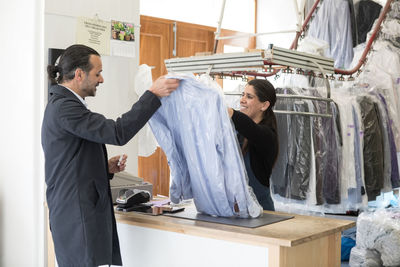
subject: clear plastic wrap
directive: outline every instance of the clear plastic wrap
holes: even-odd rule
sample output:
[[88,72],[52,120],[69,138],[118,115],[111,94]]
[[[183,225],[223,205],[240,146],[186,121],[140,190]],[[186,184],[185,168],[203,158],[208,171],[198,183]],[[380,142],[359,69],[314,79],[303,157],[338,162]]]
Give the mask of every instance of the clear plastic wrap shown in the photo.
[[299,51],[317,55],[323,56],[327,54],[329,50],[329,45],[327,41],[322,40],[314,38],[310,36],[306,36],[305,38],[300,41],[297,50]]
[[[316,204],[320,205],[325,203],[330,204],[339,204],[340,200],[339,173],[340,153],[338,141],[340,141],[336,138],[337,132],[335,131],[336,125],[335,121],[336,116],[334,114],[333,118],[327,118],[315,116],[310,117],[312,128],[312,134],[315,168],[315,173],[316,179],[315,188]],[[333,114],[337,113],[337,108],[335,103],[329,103],[322,101],[311,101],[315,112],[321,114],[325,114],[329,112]],[[317,89],[297,89],[297,94],[308,96],[322,97],[320,93]]]
[[[138,156],[147,157],[151,155],[156,151],[158,144],[152,132],[148,123],[146,123],[144,127],[137,133],[138,139]],[[139,97],[147,90],[151,87],[152,83],[152,78],[151,69],[147,64],[143,64],[139,66],[139,67],[137,72],[135,76],[135,91]]]
[[323,40],[330,44],[329,53],[324,56],[330,57],[335,59],[335,67],[347,69],[351,62],[353,57],[353,46],[350,11],[348,1],[340,0],[324,0],[315,16],[311,22],[306,36],[308,36]]
[[[312,150],[311,152],[311,128],[310,117],[304,116],[295,116],[276,114],[278,121],[278,133],[280,145],[280,150],[277,162],[272,172],[272,180],[275,181],[276,190],[281,196],[301,200],[307,199],[307,192],[309,188],[309,182]],[[303,112],[309,112],[309,107],[307,101],[300,100],[278,99],[274,108]],[[292,89],[277,89],[277,93],[291,94],[295,94]],[[284,183],[281,184],[282,177],[284,177]],[[277,166],[282,164],[283,169]],[[284,191],[279,190],[278,187],[281,187]]]
[[362,119],[363,143],[364,178],[368,199],[369,201],[374,200],[379,195],[382,188],[383,188],[384,176],[384,152],[382,144],[383,137],[382,136],[382,131],[380,126],[377,107],[369,95],[358,95],[356,100],[360,107]]
[[[194,76],[170,74],[170,78],[179,78],[180,82],[179,88],[169,96],[161,99],[162,105],[153,116],[149,122],[157,141],[166,153],[171,171],[172,180],[170,190],[170,198],[175,203],[192,198],[198,211],[210,215],[228,217],[232,216],[247,217],[259,217],[262,213],[262,209],[248,184],[246,172],[232,123],[228,115],[226,106],[223,100],[222,91],[214,89],[215,85],[210,78],[202,82],[196,80]],[[235,211],[236,204],[239,211]]]
[[391,5],[391,8],[388,14],[388,17],[398,19],[400,19],[400,2],[398,1],[393,1]]
[[356,246],[356,247],[352,248],[350,256],[349,265],[352,267],[379,267],[383,266],[382,261],[380,258],[380,255],[378,251],[367,249],[360,248]]
[[[336,118],[337,112],[337,108],[333,102],[329,107],[330,112],[336,115],[331,118],[314,117],[298,115],[276,114],[280,149],[277,161],[271,175],[271,186],[274,200],[278,207],[282,204],[299,205],[303,205],[303,209],[308,209],[312,210],[317,205],[336,204],[340,203],[340,183],[339,179],[340,145],[340,138],[338,138],[338,131]],[[306,112],[326,113],[328,106],[326,102],[298,99],[279,98],[275,105],[275,110],[284,110]],[[277,88],[277,94],[296,94],[321,97],[320,91],[314,89],[288,88]],[[318,210],[322,211],[325,207],[320,206]]]
[[355,130],[354,119],[352,111],[351,98],[350,96],[344,97],[341,93],[339,98],[335,95],[337,94],[333,94],[333,98],[337,104],[339,109],[340,115],[340,120],[342,132],[342,139],[343,145],[342,149],[343,153],[343,161],[341,161],[341,177],[345,179],[341,182],[342,188],[342,194],[345,199],[347,196],[347,188],[356,188],[356,179],[354,155],[354,146],[353,146],[355,135]]
[[381,32],[379,36],[379,39],[387,40],[388,41],[393,45],[398,48],[400,48],[400,24],[398,20],[396,19],[386,19],[383,24],[382,27]]
[[396,188],[400,187],[400,176],[398,163],[397,158],[395,141],[393,133],[391,126],[391,121],[389,115],[387,102],[385,98],[382,94],[378,94],[378,97],[382,104],[384,108],[384,110],[386,121],[385,120],[389,144],[391,169],[390,176],[391,184],[392,188]]
[[390,121],[397,149],[397,151],[400,151],[400,63],[399,50],[396,49],[386,41],[376,41],[374,44],[374,51],[369,55],[367,63],[363,71],[359,77],[358,83],[365,88],[365,91],[373,91],[382,94],[385,98],[387,105]]
[[[364,212],[359,215],[357,221],[357,232],[356,241],[358,252],[362,252],[365,250],[376,251],[380,256],[382,263],[380,266],[400,266],[400,209],[379,209],[373,212]],[[353,254],[353,249],[351,253]],[[357,250],[355,250],[356,255]],[[350,260],[352,259],[352,254]]]
[[393,187],[392,188],[391,175],[392,170],[390,146],[389,139],[388,120],[386,111],[384,105],[380,100],[378,95],[375,95],[373,99],[374,103],[377,108],[377,113],[380,126],[382,134],[383,158],[383,185],[382,192],[387,192],[392,191]]

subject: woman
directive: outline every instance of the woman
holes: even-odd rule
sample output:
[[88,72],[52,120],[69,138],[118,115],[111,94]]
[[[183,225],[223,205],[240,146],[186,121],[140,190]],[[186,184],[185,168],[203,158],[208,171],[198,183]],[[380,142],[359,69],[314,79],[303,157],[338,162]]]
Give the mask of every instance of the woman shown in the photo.
[[252,188],[259,202],[264,210],[274,210],[274,205],[270,194],[269,181],[272,169],[278,154],[278,143],[276,119],[272,108],[276,101],[276,96],[274,86],[266,80],[261,80],[255,79],[248,82],[245,88],[240,101],[240,112],[228,107],[228,112],[233,121],[238,134],[239,142],[241,146],[246,169],[249,180],[249,184]]

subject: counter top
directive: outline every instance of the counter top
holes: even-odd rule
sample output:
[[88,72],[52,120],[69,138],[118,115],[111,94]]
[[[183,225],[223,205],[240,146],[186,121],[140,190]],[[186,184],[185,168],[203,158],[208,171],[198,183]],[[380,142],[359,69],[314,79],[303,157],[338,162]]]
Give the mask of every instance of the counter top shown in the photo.
[[255,228],[249,228],[185,219],[161,215],[156,216],[132,212],[127,212],[115,211],[116,221],[121,223],[150,228],[197,236],[217,239],[248,244],[252,245],[268,247],[270,245],[275,245],[287,247],[292,247],[336,233],[355,226],[357,224],[353,221],[335,219],[313,216],[309,216],[277,212],[263,211],[267,214],[287,215],[294,216],[294,218],[287,220]]

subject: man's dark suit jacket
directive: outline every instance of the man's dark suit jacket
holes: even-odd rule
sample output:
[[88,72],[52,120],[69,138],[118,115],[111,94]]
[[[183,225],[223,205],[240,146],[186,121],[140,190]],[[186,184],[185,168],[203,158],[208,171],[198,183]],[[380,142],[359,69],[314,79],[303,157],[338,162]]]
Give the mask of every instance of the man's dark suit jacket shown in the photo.
[[42,127],[42,142],[45,158],[45,179],[47,186],[46,192],[50,224],[57,259],[59,267],[113,265],[122,265],[113,207],[110,191],[109,180],[113,177],[108,171],[108,162],[106,149],[104,144],[124,145],[142,128],[161,104],[160,99],[147,90],[131,109],[116,120],[106,119],[103,115],[89,111],[84,105],[71,91],[60,85],[55,85],[50,88],[50,96],[45,112]]

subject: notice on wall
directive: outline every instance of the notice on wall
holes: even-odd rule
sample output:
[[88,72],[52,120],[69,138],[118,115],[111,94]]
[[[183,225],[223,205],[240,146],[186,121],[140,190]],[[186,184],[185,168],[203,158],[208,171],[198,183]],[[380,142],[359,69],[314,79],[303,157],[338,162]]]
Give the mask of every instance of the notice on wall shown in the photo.
[[115,20],[111,20],[111,31],[110,54],[113,56],[118,56],[134,58],[135,56],[135,27],[133,23],[124,22]]
[[76,38],[76,42],[80,44],[86,45],[96,50],[99,54],[106,55],[110,55],[110,38],[111,26],[109,21],[103,21],[97,18],[79,17],[77,23]]

